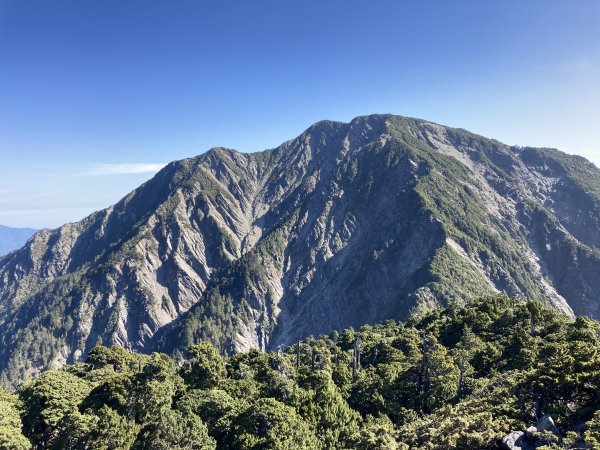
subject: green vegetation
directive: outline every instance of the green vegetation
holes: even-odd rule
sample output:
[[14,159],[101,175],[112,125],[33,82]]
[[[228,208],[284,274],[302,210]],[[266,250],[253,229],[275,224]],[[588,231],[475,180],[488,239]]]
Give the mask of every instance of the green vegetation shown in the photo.
[[542,412],[552,415],[565,440],[548,444],[547,448],[574,448],[585,440],[592,449],[600,443],[600,323],[581,317],[572,321],[537,302],[527,302],[502,296],[483,297],[464,307],[456,303],[402,323],[390,321],[300,342],[278,352],[262,353],[256,350],[224,358],[207,342],[191,346],[186,359],[177,362],[164,354],[140,355],[117,348],[96,347],[84,362],[49,372],[19,387],[16,396],[0,390],[0,449],[360,449],[364,450],[424,448],[433,449],[498,449],[500,439],[512,430],[526,430]]
[[530,164],[534,164],[547,170],[552,170],[570,179],[581,189],[594,195],[596,199],[600,199],[600,172],[598,168],[581,156],[566,154],[558,150],[545,148],[536,148],[526,147],[520,149],[523,160]]
[[436,253],[431,263],[430,273],[435,277],[435,281],[427,285],[433,291],[436,298],[450,299],[450,301],[464,301],[465,298],[475,298],[483,293],[489,294],[493,294],[494,290],[492,286],[486,281],[482,273],[478,271],[466,257],[459,254],[448,245],[443,245]]
[[22,433],[22,425],[20,415],[20,406],[18,403],[18,398],[0,389],[0,449],[26,450],[32,447],[27,438]]

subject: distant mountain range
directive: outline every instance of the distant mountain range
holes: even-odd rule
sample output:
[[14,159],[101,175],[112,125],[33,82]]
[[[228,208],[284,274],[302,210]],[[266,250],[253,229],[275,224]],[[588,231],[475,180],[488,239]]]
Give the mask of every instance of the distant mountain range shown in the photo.
[[136,351],[182,352],[194,341],[209,340],[225,353],[253,348],[273,349],[304,337],[391,318],[400,319],[443,304],[463,303],[483,294],[503,292],[511,296],[538,298],[566,314],[598,316],[600,305],[600,171],[587,160],[551,149],[512,147],[462,130],[400,116],[376,115],[355,118],[349,123],[322,121],[275,149],[257,153],[242,153],[218,147],[196,157],[171,163],[150,180],[110,208],[58,229],[40,231],[21,249],[0,259],[0,369],[5,385],[30,377],[45,368],[79,360],[96,344],[117,344]]
[[4,255],[23,246],[26,242],[36,231],[35,229],[27,228],[13,228],[1,225],[0,226],[0,256]]

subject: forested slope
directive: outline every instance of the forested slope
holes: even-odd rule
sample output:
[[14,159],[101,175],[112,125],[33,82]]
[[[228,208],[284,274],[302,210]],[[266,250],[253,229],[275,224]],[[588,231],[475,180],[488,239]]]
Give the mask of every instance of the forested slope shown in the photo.
[[546,448],[582,448],[584,438],[589,449],[600,447],[600,323],[580,316],[573,320],[537,302],[498,296],[481,298],[468,306],[452,305],[400,323],[392,321],[306,340],[268,354],[255,350],[223,358],[208,342],[192,346],[187,355],[135,354],[119,348],[96,347],[84,362],[45,373],[35,380],[21,385],[13,396],[5,392],[0,395],[0,448],[111,449],[451,449],[496,449],[510,431],[525,430],[543,414],[550,414],[558,427],[557,434],[528,431],[537,444],[545,443]]

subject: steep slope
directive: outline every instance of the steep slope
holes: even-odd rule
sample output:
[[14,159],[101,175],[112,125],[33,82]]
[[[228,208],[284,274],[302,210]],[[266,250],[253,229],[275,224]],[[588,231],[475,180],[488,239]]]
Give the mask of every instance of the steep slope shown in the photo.
[[24,245],[29,238],[34,234],[36,230],[28,228],[14,228],[0,225],[0,256],[5,255],[12,251],[17,249]]
[[567,314],[597,314],[600,301],[600,172],[582,158],[546,149],[516,148],[466,132],[404,117],[376,115],[356,118],[350,124],[322,121],[276,149],[248,155],[219,147],[197,157],[170,164],[152,179],[113,207],[53,231],[40,231],[24,248],[0,260],[0,366],[6,383],[29,377],[41,369],[75,361],[99,343],[122,345],[135,351],[182,350],[198,339],[209,339],[226,352],[251,348],[270,349],[305,336],[386,319],[406,317],[411,311],[498,291],[516,296],[540,298]]

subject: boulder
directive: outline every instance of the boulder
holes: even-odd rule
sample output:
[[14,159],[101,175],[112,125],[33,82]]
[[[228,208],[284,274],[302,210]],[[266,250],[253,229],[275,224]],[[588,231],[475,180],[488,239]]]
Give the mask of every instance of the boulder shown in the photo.
[[554,422],[552,418],[549,414],[544,414],[536,423],[535,428],[539,431],[545,431],[550,432],[559,438],[561,438],[561,434]]
[[530,426],[525,432],[521,431],[514,431],[505,436],[502,440],[502,447],[507,450],[534,450],[538,447],[549,444],[553,442],[555,443],[560,441],[561,435],[553,420],[550,415],[545,414],[536,422],[535,426]]
[[535,439],[536,435],[536,434],[538,431],[538,429],[534,426],[532,426],[526,429],[525,434],[529,439]]
[[535,450],[535,447],[531,441],[527,437],[524,432],[520,431],[514,431],[506,435],[502,440],[502,445],[504,449],[509,450]]

